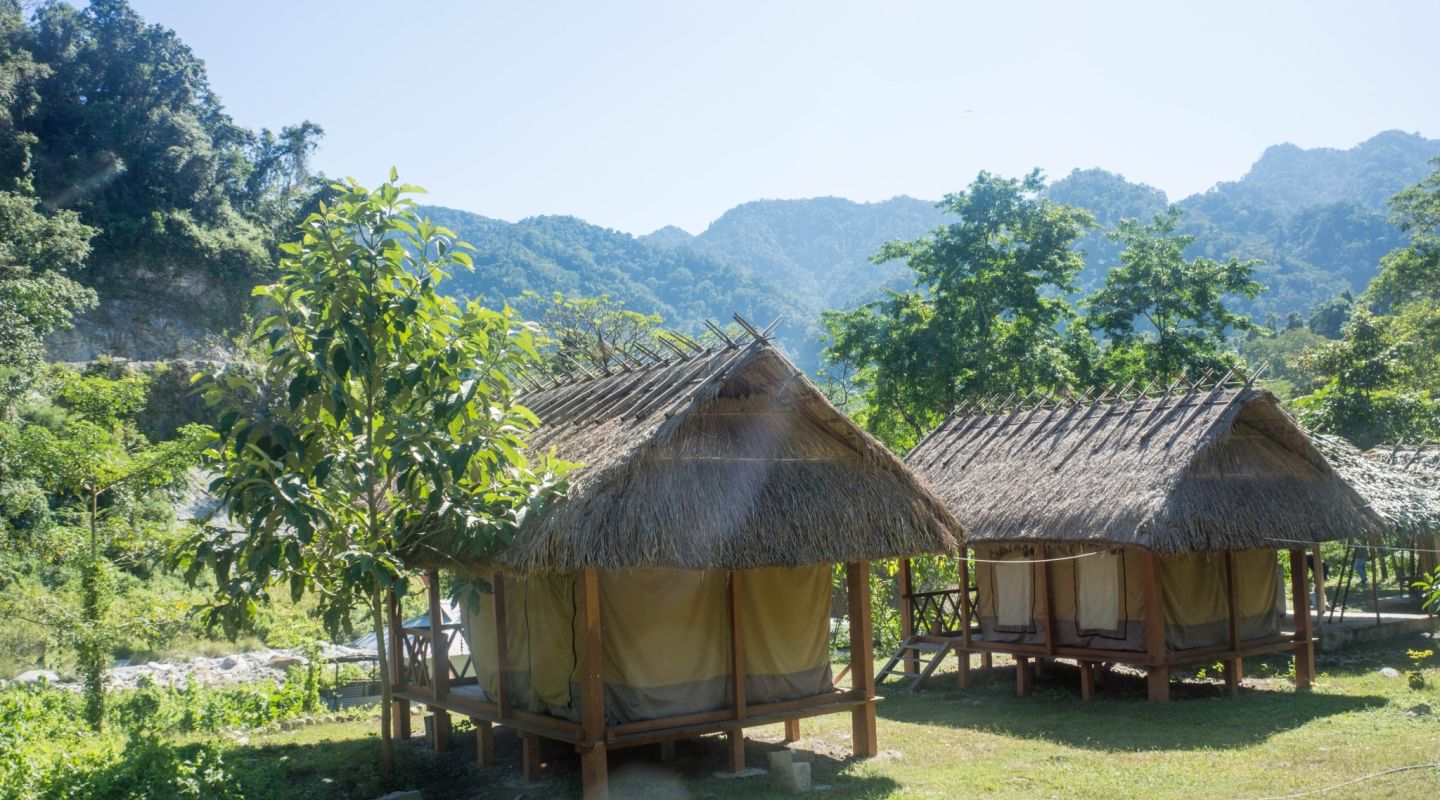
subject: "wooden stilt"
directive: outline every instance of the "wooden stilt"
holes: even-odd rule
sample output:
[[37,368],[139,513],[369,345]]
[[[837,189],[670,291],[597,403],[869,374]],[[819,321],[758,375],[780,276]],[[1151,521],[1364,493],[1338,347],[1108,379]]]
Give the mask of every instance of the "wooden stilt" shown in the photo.
[[[913,616],[913,584],[912,565],[910,559],[906,558],[899,561],[898,579],[899,591],[899,606],[902,642],[907,640],[916,633]],[[909,674],[918,674],[920,667],[919,662],[907,659],[904,663],[904,673]]]
[[605,716],[601,619],[598,575],[594,567],[580,570],[577,580],[576,593],[582,639],[579,656],[581,721],[581,741],[577,747],[581,757],[583,793],[585,800],[603,800],[608,797],[608,772],[605,742]]
[[[962,543],[960,557],[961,617],[962,645],[968,649],[972,641],[972,622],[973,610],[970,598],[969,546]],[[962,653],[962,659],[968,660],[968,653]],[[984,666],[989,667],[988,661]]]
[[993,659],[992,654],[988,652],[981,653],[981,667],[986,670],[993,668]]
[[1030,658],[1023,656],[1015,656],[1015,665],[1016,692],[1018,697],[1025,697],[1031,694],[1032,686],[1030,668]]
[[[441,599],[440,575],[436,569],[427,572],[428,613],[430,638],[430,674],[432,690],[437,703],[445,700],[449,695],[450,666],[448,652],[448,633],[445,629]],[[429,706],[432,719],[432,747],[437,752],[445,752],[449,750],[451,734],[451,721],[449,713],[442,705]]]
[[1243,659],[1239,657],[1228,659],[1224,662],[1224,678],[1228,694],[1231,696],[1238,696],[1241,682],[1243,679]]
[[1292,577],[1292,601],[1294,609],[1295,639],[1295,678],[1297,690],[1309,690],[1314,676],[1314,647],[1306,577],[1305,550],[1300,548],[1290,549],[1290,562]]
[[1320,545],[1315,544],[1312,551],[1315,564],[1320,565],[1320,569],[1314,574],[1314,580],[1316,592],[1315,617],[1317,622],[1323,618],[1326,612],[1328,604],[1328,598],[1326,592],[1326,583]]
[[1056,651],[1056,641],[1051,564],[1048,560],[1048,548],[1042,544],[1039,549],[1039,556],[1042,561],[1041,568],[1042,573],[1041,586],[1041,605],[1044,615],[1044,640],[1047,654],[1053,655]]
[[1147,672],[1147,693],[1149,701],[1160,703],[1168,702],[1170,673],[1165,638],[1165,612],[1160,574],[1159,557],[1154,551],[1144,551],[1145,580],[1144,591],[1146,606],[1145,616],[1147,653],[1149,662]]
[[540,778],[541,763],[540,758],[540,743],[539,736],[534,733],[521,731],[522,745],[522,778],[525,783],[530,784],[538,782]]
[[967,688],[970,683],[970,652],[963,650],[957,650],[957,684],[959,688]]
[[1147,671],[1147,694],[1149,702],[1162,703],[1168,703],[1170,696],[1170,666],[1161,664],[1149,667]]
[[801,737],[800,723],[800,719],[789,719],[784,722],[784,734],[786,742],[792,742],[799,741]]
[[482,767],[489,767],[495,765],[494,733],[492,724],[488,721],[472,717],[471,720],[476,730],[476,745],[477,763]]
[[670,764],[675,762],[676,758],[676,743],[674,739],[670,739],[659,742],[659,752],[662,763]]
[[876,732],[873,633],[870,611],[869,562],[851,562],[846,564],[848,606],[850,625],[851,691],[857,698],[867,701],[852,710],[852,742],[854,754],[863,758],[872,757],[879,752]]
[[1094,663],[1087,661],[1080,661],[1079,666],[1081,682],[1081,696],[1083,700],[1090,700],[1094,699],[1095,693],[1095,678]]
[[[403,624],[398,598],[392,592],[388,592],[388,619],[390,672],[393,689],[406,689],[408,684],[404,643]],[[411,725],[410,704],[408,700],[398,697],[392,700],[392,736],[398,740],[408,740],[411,735]]]
[[731,772],[739,773],[745,770],[745,743],[742,729],[735,728],[727,731],[726,736],[728,767]]

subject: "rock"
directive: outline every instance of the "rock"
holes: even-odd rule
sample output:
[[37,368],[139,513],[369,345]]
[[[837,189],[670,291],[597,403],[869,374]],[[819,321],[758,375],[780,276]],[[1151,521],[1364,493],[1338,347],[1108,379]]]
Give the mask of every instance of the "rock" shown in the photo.
[[232,670],[242,662],[238,657],[231,655],[224,658],[219,665],[222,670]]
[[1397,670],[1390,667],[1384,667],[1378,671],[1382,676],[1390,678],[1398,678],[1402,674]]
[[794,792],[806,792],[811,790],[811,762],[813,754],[803,750],[785,749],[768,754],[770,776],[772,788]]
[[1427,716],[1431,714],[1432,710],[1431,706],[1425,703],[1420,703],[1407,710],[1407,714],[1411,716]]
[[309,664],[308,660],[302,656],[278,653],[269,658],[265,663],[266,668],[279,669],[284,669],[292,667],[303,666]]
[[33,685],[34,684],[53,684],[59,682],[60,678],[59,674],[53,671],[37,669],[28,671],[20,674],[14,678],[16,683]]
[[418,790],[402,790],[389,793],[376,800],[424,800],[422,792]]

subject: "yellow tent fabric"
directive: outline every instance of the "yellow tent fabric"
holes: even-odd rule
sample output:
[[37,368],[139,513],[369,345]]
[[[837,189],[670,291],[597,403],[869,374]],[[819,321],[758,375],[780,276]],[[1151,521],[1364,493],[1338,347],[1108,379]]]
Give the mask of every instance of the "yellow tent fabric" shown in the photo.
[[776,702],[826,691],[832,686],[829,661],[829,617],[832,568],[826,564],[792,568],[763,568],[742,573],[741,610],[741,631],[745,663],[747,704]]
[[[728,575],[725,571],[643,568],[599,572],[602,646],[607,717],[618,723],[714,710],[732,704]],[[769,568],[742,572],[740,609],[748,704],[778,702],[830,691],[833,687],[829,663],[830,566],[822,565],[798,568]],[[575,719],[578,712],[577,656],[580,638],[573,580],[567,576],[503,577],[511,700],[517,707]],[[463,629],[471,646],[479,686],[493,699],[498,691],[493,595],[485,595],[476,610],[462,608]]]
[[[1047,546],[1045,554],[1050,561],[1050,601],[1054,612],[1053,629],[1057,645],[1143,652],[1145,644],[1144,562],[1150,556],[1139,549],[1067,544]],[[1197,552],[1160,558],[1160,573],[1165,610],[1167,648],[1178,650],[1228,643],[1229,633],[1224,552]],[[979,564],[977,571],[979,620],[985,641],[1044,643],[1044,627],[1038,623],[1045,612],[1036,584],[1044,579],[1045,564]],[[1234,551],[1242,641],[1278,635],[1281,614],[1274,603],[1280,588],[1275,568],[1275,550]],[[976,545],[976,558],[988,561],[1000,559],[1035,560],[1040,557],[1039,547],[1007,545]],[[1016,624],[1026,606],[1026,596],[1032,621]],[[1002,607],[1009,616],[1001,620]]]
[[1102,552],[1090,556],[1080,557],[1072,562],[1076,589],[1076,623],[1081,632],[1113,631],[1119,628],[1122,611],[1122,591],[1121,570],[1123,566],[1123,558],[1117,554]]

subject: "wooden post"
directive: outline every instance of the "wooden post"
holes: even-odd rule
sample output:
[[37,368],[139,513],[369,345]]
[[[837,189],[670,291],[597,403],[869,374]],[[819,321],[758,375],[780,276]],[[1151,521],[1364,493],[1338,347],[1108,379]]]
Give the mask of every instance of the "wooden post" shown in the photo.
[[846,563],[849,621],[852,694],[863,703],[852,710],[852,742],[855,756],[865,758],[872,757],[879,753],[876,732],[873,632],[870,608],[869,563],[861,561]]
[[1016,691],[1018,697],[1025,697],[1031,695],[1032,687],[1030,661],[1029,657],[1016,655],[1015,658],[1015,669]]
[[1226,591],[1229,632],[1229,645],[1233,655],[1224,661],[1224,675],[1228,693],[1232,696],[1238,696],[1240,682],[1243,676],[1243,660],[1239,655],[1241,643],[1240,620],[1238,602],[1238,587],[1233,550],[1224,552],[1226,576]]
[[970,598],[969,544],[962,544],[960,555],[960,572],[959,583],[961,591],[961,628],[962,648],[957,651],[957,680],[961,689],[969,686],[970,649],[972,640],[971,620],[972,610]]
[[1305,550],[1301,548],[1294,548],[1289,551],[1292,580],[1292,600],[1294,608],[1295,638],[1295,678],[1297,690],[1307,690],[1311,685],[1314,674],[1314,645],[1311,627],[1306,575],[1306,563]]
[[[913,616],[913,584],[912,565],[910,559],[904,558],[899,561],[898,583],[899,587],[899,607],[901,630],[901,642],[907,641],[916,633]],[[906,658],[903,662],[905,674],[918,674],[920,668],[918,663],[912,659]]]
[[494,734],[493,727],[490,721],[472,717],[471,720],[476,730],[477,763],[482,767],[495,766]]
[[1148,699],[1152,702],[1164,703],[1169,701],[1169,667],[1165,639],[1165,615],[1158,554],[1148,550],[1144,552],[1146,616],[1146,643],[1148,659],[1147,672]]
[[1094,699],[1095,691],[1095,666],[1094,662],[1081,660],[1078,663],[1080,671],[1081,683],[1081,694],[1082,700],[1090,700]]
[[540,778],[541,763],[540,758],[540,745],[539,736],[533,732],[521,731],[522,745],[522,779],[525,784],[532,784],[538,782]]
[[511,706],[510,671],[508,657],[508,636],[505,582],[504,574],[496,570],[491,577],[492,592],[493,627],[495,631],[497,675],[497,696],[496,701],[498,714],[502,722],[509,720],[511,716]]
[[449,712],[439,704],[447,698],[449,691],[449,680],[448,635],[445,630],[440,593],[440,579],[438,570],[429,570],[427,574],[428,612],[431,643],[430,651],[432,692],[436,704],[429,707],[432,717],[432,746],[437,753],[449,751],[451,728]]
[[[1380,574],[1377,556],[1375,549],[1367,546],[1367,563],[1371,570],[1370,591],[1373,606],[1376,625],[1380,625],[1382,621],[1378,588],[1380,581]],[[1382,553],[1378,558],[1384,558]]]
[[605,743],[605,715],[603,669],[603,653],[598,574],[594,568],[587,568],[580,571],[577,583],[577,605],[580,611],[582,645],[580,649],[581,739],[577,746],[581,759],[583,797],[587,800],[602,800],[608,797],[608,773]]
[[[392,691],[406,689],[408,684],[402,617],[398,599],[391,590],[388,594],[388,622],[390,646],[387,654],[390,660]],[[402,740],[410,739],[411,734],[411,724],[409,700],[397,697],[392,700],[392,734],[395,739]]]
[[1048,556],[1048,549],[1045,545],[1041,545],[1038,552],[1042,563],[1041,599],[1044,618],[1044,633],[1046,650],[1047,654],[1053,656],[1056,651],[1056,639],[1054,624],[1051,563],[1047,560]]
[[799,741],[801,737],[800,724],[800,719],[787,719],[784,723],[784,741],[789,742]]
[[1328,606],[1328,598],[1326,594],[1326,582],[1324,573],[1323,560],[1321,556],[1321,547],[1318,543],[1313,546],[1313,559],[1315,564],[1320,565],[1320,569],[1314,573],[1314,580],[1316,592],[1315,617],[1317,624],[1324,616]]
[[733,728],[726,731],[727,760],[729,771],[736,773],[744,772],[745,767],[745,743],[742,728]]
[[[732,710],[736,722],[742,722],[748,717],[746,697],[746,677],[741,600],[743,583],[743,572],[731,571],[728,575],[728,594],[731,654],[731,689],[733,705]],[[730,758],[729,765],[732,772],[740,772],[745,769],[743,729],[738,726],[726,732]]]

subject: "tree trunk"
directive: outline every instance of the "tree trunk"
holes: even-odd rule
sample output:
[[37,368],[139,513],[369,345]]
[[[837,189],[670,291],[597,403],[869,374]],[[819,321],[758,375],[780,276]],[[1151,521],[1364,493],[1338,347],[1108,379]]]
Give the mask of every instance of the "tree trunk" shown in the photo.
[[[392,780],[394,773],[394,747],[392,735],[392,680],[385,642],[385,629],[383,609],[383,592],[376,588],[371,594],[372,626],[375,635],[381,685],[381,780],[387,784]],[[391,642],[391,647],[400,647],[400,642]]]
[[78,653],[84,689],[86,719],[93,730],[100,731],[103,727],[105,712],[105,670],[108,653],[103,625],[106,602],[105,576],[98,547],[98,491],[91,489],[90,494],[90,545],[88,562],[82,570],[82,618],[86,627],[80,634]]

